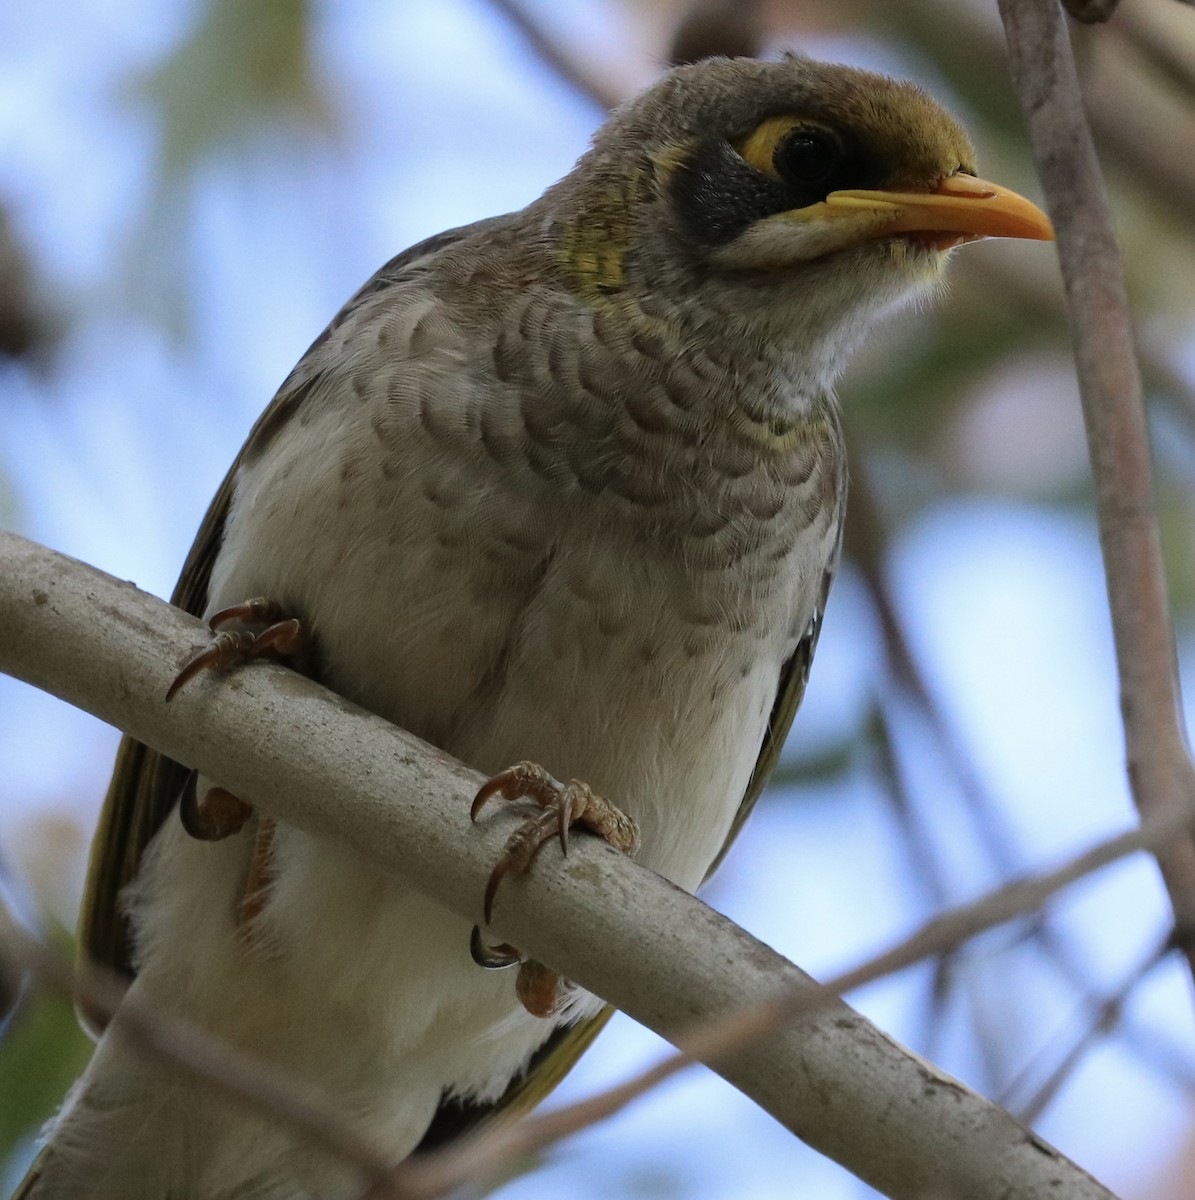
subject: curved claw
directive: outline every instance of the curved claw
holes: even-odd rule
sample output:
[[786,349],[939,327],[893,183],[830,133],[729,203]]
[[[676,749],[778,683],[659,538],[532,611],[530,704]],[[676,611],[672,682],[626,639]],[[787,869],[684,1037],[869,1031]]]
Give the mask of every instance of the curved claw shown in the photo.
[[179,672],[170,685],[165,696],[167,703],[184,684],[205,670],[219,668],[226,664],[229,660],[247,652],[253,641],[253,635],[245,633],[224,632],[217,635],[209,645],[194,656]]
[[201,798],[197,792],[198,771],[191,771],[180,795],[179,816],[184,829],[193,838],[203,841],[218,841],[238,833],[252,814],[252,808],[226,789],[218,786],[209,787]]
[[568,855],[569,832],[574,823],[582,825],[625,853],[634,853],[638,847],[639,835],[635,822],[581,782],[574,779],[565,784],[560,783],[541,766],[526,760],[493,776],[478,790],[471,807],[471,819],[475,821],[482,808],[493,797],[499,795],[508,800],[528,798],[540,807],[540,813],[525,822],[511,834],[487,883],[484,899],[485,922],[490,922],[496,890],[507,873],[521,874],[527,872],[545,843],[558,836],[563,855]]
[[[169,687],[165,698],[168,702],[183,685],[200,673],[209,669],[223,670],[237,663],[257,658],[274,658],[303,673],[309,672],[311,648],[306,630],[300,618],[286,618],[281,605],[271,600],[259,598],[218,611],[208,621],[214,633],[211,643],[197,654],[182,668]],[[272,621],[257,632],[249,630],[219,630],[220,626],[230,621],[259,624]]]
[[506,943],[501,943],[495,946],[487,946],[483,940],[480,928],[474,925],[470,937],[470,954],[476,964],[487,970],[500,970],[519,964],[523,960],[516,948]]
[[488,780],[477,792],[471,805],[470,813],[471,821],[475,822],[486,803],[502,790],[505,782],[503,776],[507,773],[503,773]]
[[556,803],[564,787],[542,767],[530,761],[523,761],[500,772],[489,779],[478,791],[471,807],[471,819],[475,821],[482,808],[493,797],[499,795],[508,800],[530,798],[543,808]]
[[502,880],[509,871],[511,864],[508,858],[504,856],[493,869],[487,883],[483,899],[483,915],[487,925],[491,922],[493,908],[498,887]]
[[269,657],[276,657],[282,660],[287,660],[303,652],[305,637],[301,621],[297,618],[290,618],[272,624],[254,637],[246,652],[246,658]]
[[573,822],[576,809],[576,789],[570,785],[562,791],[557,807],[558,815],[558,833],[562,854],[567,856],[568,852],[569,830]]

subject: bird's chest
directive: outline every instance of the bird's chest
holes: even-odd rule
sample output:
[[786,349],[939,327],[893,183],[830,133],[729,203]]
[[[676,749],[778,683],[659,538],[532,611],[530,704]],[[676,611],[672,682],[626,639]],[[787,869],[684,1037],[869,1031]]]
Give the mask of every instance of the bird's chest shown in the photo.
[[637,819],[642,832],[641,861],[684,887],[696,887],[723,843],[753,769],[776,694],[780,671],[810,615],[812,572],[825,566],[821,546],[800,545],[748,583],[732,568],[694,573],[681,557],[597,537],[564,549],[548,570],[506,648],[502,672],[453,733],[454,751],[488,772],[528,756],[543,762],[555,775],[583,779]]
[[[784,661],[805,629],[833,542],[837,508],[826,504],[828,463],[815,439],[777,470],[754,471],[749,446],[696,447],[664,457],[608,438],[580,454],[513,436],[495,407],[475,418],[463,402],[452,417],[430,422],[398,410],[394,430],[337,416],[313,420],[242,473],[214,577],[211,607],[261,594],[274,596],[308,620],[316,636],[327,684],[488,773],[529,757],[559,776],[582,778],[631,810],[643,825],[646,862],[692,887],[718,849],[754,764]],[[688,834],[674,830],[678,806],[693,818]]]

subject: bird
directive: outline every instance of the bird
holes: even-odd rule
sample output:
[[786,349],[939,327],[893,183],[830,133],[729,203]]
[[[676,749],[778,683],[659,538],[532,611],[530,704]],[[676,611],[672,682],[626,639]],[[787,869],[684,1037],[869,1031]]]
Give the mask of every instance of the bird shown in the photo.
[[[976,175],[974,148],[960,124],[916,84],[792,54],[778,60],[708,59],[674,69],[610,115],[572,171],[522,210],[437,234],[390,260],[348,301],[291,372],[249,435],[203,520],[172,600],[215,630],[171,690],[256,657],[275,657],[467,763],[489,778],[476,803],[527,796],[540,807],[495,866],[486,906],[504,875],[524,870],[570,813],[679,887],[696,890],[723,857],[767,780],[804,693],[841,547],[848,475],[836,382],[854,351],[888,315],[938,290],[953,249],[986,236],[1050,240],[1050,221],[1033,203]],[[272,820],[210,780],[127,738],[121,746],[93,849],[80,933],[86,955],[129,976],[139,1002],[184,1018],[324,1093],[348,1123],[397,1162],[494,1115],[536,1103],[588,1046],[608,1013],[600,1000],[502,945],[337,843]],[[222,1200],[360,1196],[360,1175],[284,1122],[234,1105],[165,1062],[131,1048],[118,1011],[51,1128],[21,1197]]]

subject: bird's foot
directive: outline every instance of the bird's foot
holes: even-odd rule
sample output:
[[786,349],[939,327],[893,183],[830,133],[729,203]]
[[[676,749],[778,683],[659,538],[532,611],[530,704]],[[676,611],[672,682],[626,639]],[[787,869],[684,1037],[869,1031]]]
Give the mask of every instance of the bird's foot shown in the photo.
[[484,805],[495,796],[508,800],[527,798],[539,805],[543,811],[529,819],[511,834],[487,883],[484,901],[484,913],[487,923],[491,918],[495,895],[501,880],[508,874],[524,874],[529,870],[540,849],[555,836],[559,838],[562,851],[567,855],[569,828],[578,825],[600,836],[617,849],[629,854],[639,847],[639,831],[635,821],[582,782],[573,779],[563,785],[538,764],[523,761],[495,775],[478,791],[471,808],[471,818],[475,821]]
[[310,644],[305,627],[298,618],[287,616],[278,602],[265,598],[256,598],[218,611],[207,622],[214,635],[209,645],[192,657],[177,674],[166,693],[166,701],[170,700],[184,684],[206,669],[225,670],[234,665],[255,658],[266,658],[281,662],[306,674],[309,668]]
[[[253,815],[253,808],[226,789],[218,786],[209,787],[200,797],[197,788],[198,772],[193,771],[185,784],[179,805],[180,820],[185,830],[190,836],[203,841],[218,841],[240,832]],[[236,909],[237,934],[247,948],[257,948],[254,924],[264,909],[273,878],[272,855],[276,822],[263,814],[258,820],[249,866]]]
[[[258,658],[272,659],[308,675],[311,668],[311,647],[306,628],[298,618],[289,616],[278,602],[267,598],[256,598],[218,611],[207,622],[214,635],[210,644],[191,658],[176,676],[165,695],[168,702],[185,683],[208,669],[225,670],[236,664]],[[191,773],[180,800],[180,818],[188,834],[201,840],[217,841],[240,832],[253,814],[252,807],[224,788],[215,785],[198,796],[197,772]],[[246,947],[256,947],[255,923],[264,909],[273,876],[273,843],[277,823],[264,815],[258,821],[249,866],[236,911],[237,932]]]
[[219,841],[240,831],[252,813],[252,807],[225,789],[216,785],[207,789],[201,797],[198,793],[198,771],[191,771],[180,798],[179,813],[182,825],[190,836],[202,841]]
[[[240,832],[253,815],[253,808],[223,787],[211,786],[199,797],[197,788],[198,772],[193,771],[185,784],[179,806],[180,820],[187,833],[198,840],[218,841]],[[254,922],[264,909],[273,875],[272,854],[276,822],[269,817],[261,816],[258,821],[248,869],[236,910],[237,933],[243,944],[250,948],[256,948]]]
[[[309,667],[309,643],[304,627],[297,618],[287,617],[278,602],[264,598],[257,598],[219,611],[210,618],[208,624],[214,635],[210,644],[194,655],[175,677],[166,694],[168,702],[184,684],[201,672],[210,669],[224,670],[238,662],[261,657],[276,659],[306,673]],[[187,833],[200,840],[217,841],[239,832],[252,814],[253,808],[222,787],[209,787],[201,797],[197,789],[198,774],[194,771],[187,781],[180,799],[180,818]]]
[[526,1011],[536,1017],[547,1018],[553,1016],[561,1010],[574,986],[557,973],[537,961],[525,958],[518,949],[505,942],[490,947],[483,941],[480,929],[474,926],[470,941],[470,954],[478,965],[488,970],[502,969],[517,965],[519,969],[515,986],[516,994]]
[[[471,818],[475,821],[484,805],[496,795],[506,800],[531,799],[543,810],[512,832],[487,883],[483,907],[485,919],[489,923],[498,886],[507,874],[526,874],[542,846],[558,836],[563,853],[567,854],[569,829],[576,824],[600,836],[623,853],[634,853],[639,847],[639,830],[634,820],[582,782],[573,779],[563,785],[538,764],[523,761],[492,777],[478,792],[472,804]],[[493,969],[519,964],[516,992],[528,1013],[547,1018],[560,1010],[571,986],[552,970],[533,960],[525,959],[517,949],[507,944],[486,947],[478,929],[474,929],[470,952],[479,965]]]

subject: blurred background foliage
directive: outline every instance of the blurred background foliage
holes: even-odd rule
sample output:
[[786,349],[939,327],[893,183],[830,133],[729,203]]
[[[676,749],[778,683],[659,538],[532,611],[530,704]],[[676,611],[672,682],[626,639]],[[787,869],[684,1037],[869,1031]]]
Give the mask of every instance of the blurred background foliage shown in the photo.
[[[1036,196],[994,0],[406,0],[134,0],[126,5],[50,0],[0,11],[0,520],[166,595],[207,499],[272,388],[353,288],[392,252],[436,230],[524,203],[567,169],[607,107],[653,79],[668,61],[792,48],[916,77],[965,118],[986,176]],[[958,254],[945,296],[876,337],[843,381],[853,475],[847,555],[809,697],[771,796],[709,893],[711,900],[815,972],[846,964],[932,911],[1130,822],[1082,426],[1053,256],[1037,244],[987,243]],[[1127,1197],[1189,1196],[1195,1183],[1195,1072],[1188,982],[1165,954],[1166,906],[1148,863],[1134,863],[1041,916],[856,998],[884,1027],[1026,1117]],[[1192,512],[1195,459],[1195,11],[1172,0],[1125,0],[1110,23],[1073,32],[1125,253],[1155,439],[1158,500],[1184,664],[1191,659],[1195,593]],[[715,1080],[671,1089],[502,1190],[504,1195],[857,1196],[867,1190],[799,1147]],[[0,870],[25,915],[68,944],[90,835],[115,737],[81,716],[6,681],[0,692]],[[0,1154],[11,1182],[89,1050],[63,999],[28,987],[0,1037]],[[592,1088],[656,1049],[626,1022],[613,1029],[570,1086]]]

